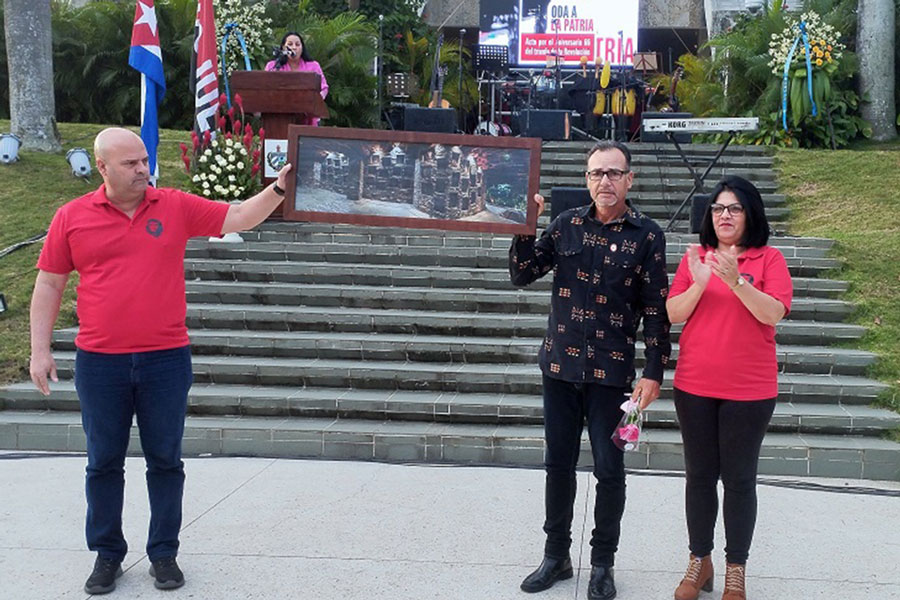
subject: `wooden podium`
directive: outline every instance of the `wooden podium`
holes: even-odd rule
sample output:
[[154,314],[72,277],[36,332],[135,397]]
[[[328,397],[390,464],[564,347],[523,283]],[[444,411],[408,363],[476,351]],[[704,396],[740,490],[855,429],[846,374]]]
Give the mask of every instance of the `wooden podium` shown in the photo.
[[[231,77],[231,86],[233,93],[240,94],[245,113],[261,113],[267,139],[287,139],[289,125],[302,123],[308,117],[326,118],[330,115],[320,92],[321,82],[318,73],[298,71],[234,71]],[[283,211],[281,206],[271,215],[279,219]],[[274,179],[263,177],[263,182],[267,184]]]

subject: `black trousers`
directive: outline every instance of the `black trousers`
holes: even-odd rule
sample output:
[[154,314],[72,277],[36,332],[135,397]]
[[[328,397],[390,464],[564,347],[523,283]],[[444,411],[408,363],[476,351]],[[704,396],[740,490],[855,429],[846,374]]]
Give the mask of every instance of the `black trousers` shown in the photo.
[[544,530],[546,534],[545,555],[556,558],[563,558],[569,555],[574,502],[576,494],[576,468],[580,451],[582,432],[586,417],[592,451],[596,484],[591,560],[592,565],[612,566],[620,535],[620,526],[625,504],[625,477],[623,452],[613,444],[610,437],[622,414],[619,407],[625,399],[626,389],[589,383],[581,384],[565,382],[544,375],[543,380],[543,398],[546,447],[545,464],[546,473]]
[[686,518],[689,537],[689,547],[692,554],[702,557],[711,553],[714,543],[714,530],[718,509],[717,481],[721,478],[724,489],[723,513],[726,539],[726,560],[730,563],[745,564],[748,557],[757,515],[756,478],[761,445],[775,406],[775,399],[752,401],[732,401],[693,395],[676,388],[674,392],[675,405],[683,439],[686,471]]

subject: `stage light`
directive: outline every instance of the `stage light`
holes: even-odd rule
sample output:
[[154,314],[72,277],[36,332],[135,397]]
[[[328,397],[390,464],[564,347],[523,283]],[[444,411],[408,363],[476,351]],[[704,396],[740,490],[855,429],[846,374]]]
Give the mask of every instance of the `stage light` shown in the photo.
[[72,173],[74,176],[87,178],[91,175],[90,156],[84,148],[73,148],[67,152],[66,157],[67,160],[72,169]]
[[9,164],[16,162],[18,159],[18,150],[21,144],[21,140],[15,135],[11,133],[6,133],[4,134],[0,134],[0,163]]

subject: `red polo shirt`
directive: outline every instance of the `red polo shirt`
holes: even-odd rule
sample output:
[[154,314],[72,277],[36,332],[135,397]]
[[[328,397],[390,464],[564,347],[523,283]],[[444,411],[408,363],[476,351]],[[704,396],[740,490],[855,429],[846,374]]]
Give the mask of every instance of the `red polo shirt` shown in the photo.
[[[759,322],[728,286],[713,274],[697,305],[685,325],[679,340],[679,352],[674,380],[675,387],[691,394],[731,400],[758,400],[776,397],[778,393],[775,327]],[[747,283],[780,301],[789,312],[792,298],[792,281],[783,255],[775,248],[766,246],[761,248],[750,248],[738,257],[739,271]],[[684,292],[693,282],[685,255],[678,267],[668,297],[674,297]],[[702,259],[707,252],[701,247],[699,252]]]
[[189,344],[185,319],[186,313],[184,257],[187,240],[191,237],[219,235],[228,209],[227,204],[212,201],[177,190],[148,187],[143,201],[131,218],[110,203],[105,194],[105,186],[68,203],[58,210],[52,221],[37,267],[51,273],[66,274],[74,270],[79,273],[77,310],[80,326],[75,345],[84,350],[105,353],[127,353],[171,349]]

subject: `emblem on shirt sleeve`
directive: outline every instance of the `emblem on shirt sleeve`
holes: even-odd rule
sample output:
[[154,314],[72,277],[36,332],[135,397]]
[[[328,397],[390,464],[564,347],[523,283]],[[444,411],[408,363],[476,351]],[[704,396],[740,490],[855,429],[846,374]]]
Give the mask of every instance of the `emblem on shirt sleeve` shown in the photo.
[[163,226],[162,222],[157,219],[148,219],[146,226],[146,231],[155,238],[159,238],[163,232]]

